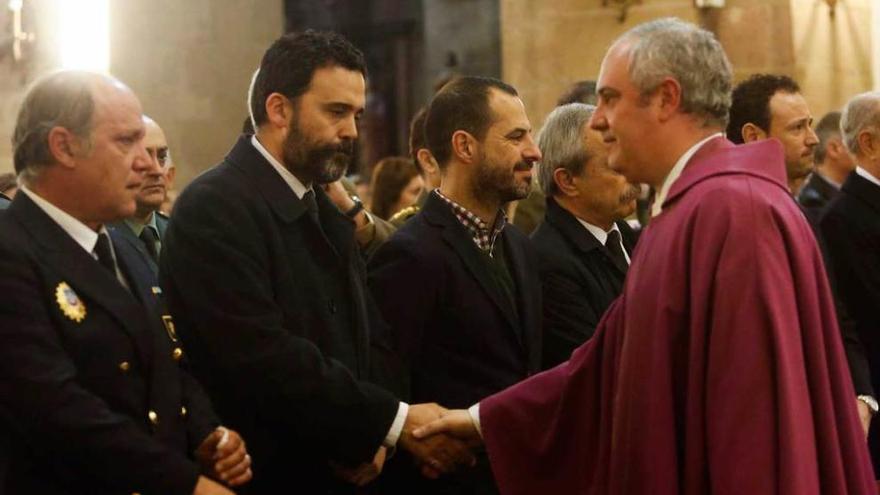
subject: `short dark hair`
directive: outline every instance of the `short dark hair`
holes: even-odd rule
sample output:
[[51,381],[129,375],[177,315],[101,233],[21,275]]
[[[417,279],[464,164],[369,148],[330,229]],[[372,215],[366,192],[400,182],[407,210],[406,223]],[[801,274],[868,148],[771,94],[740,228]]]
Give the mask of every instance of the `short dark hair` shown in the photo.
[[354,71],[361,72],[366,77],[366,66],[363,53],[338,33],[307,30],[301,33],[288,33],[277,39],[268,49],[263,56],[250,101],[251,110],[257,127],[268,121],[264,103],[272,93],[280,93],[291,99],[296,98],[307,91],[315,71],[320,68],[338,66]]
[[736,144],[742,144],[744,140],[742,133],[743,126],[749,123],[755,125],[766,132],[769,132],[771,119],[769,104],[773,96],[778,92],[794,94],[800,93],[800,87],[794,80],[785,75],[763,74],[755,74],[737,85],[732,92],[732,104],[730,110],[730,118],[727,128],[727,138]]
[[417,155],[419,150],[427,148],[425,136],[425,123],[427,115],[427,109],[422,106],[416,113],[411,122],[410,128],[409,145],[409,153],[412,160],[415,165],[419,170],[420,174],[424,176],[425,172],[422,168]]
[[592,105],[597,105],[597,97],[596,93],[597,85],[596,81],[588,80],[584,80],[576,82],[560,96],[557,102],[557,107],[572,103],[580,103]]
[[495,117],[489,105],[489,93],[493,88],[513,96],[519,96],[515,88],[497,79],[487,77],[465,76],[456,78],[449,82],[434,96],[429,105],[425,125],[425,137],[429,149],[441,168],[447,165],[452,155],[451,139],[455,132],[461,130],[469,133],[479,140],[484,138]]
[[814,162],[818,164],[823,163],[826,157],[827,151],[828,140],[833,137],[841,137],[840,123],[842,114],[840,111],[831,111],[821,118],[814,129],[818,139],[818,143],[814,149]]

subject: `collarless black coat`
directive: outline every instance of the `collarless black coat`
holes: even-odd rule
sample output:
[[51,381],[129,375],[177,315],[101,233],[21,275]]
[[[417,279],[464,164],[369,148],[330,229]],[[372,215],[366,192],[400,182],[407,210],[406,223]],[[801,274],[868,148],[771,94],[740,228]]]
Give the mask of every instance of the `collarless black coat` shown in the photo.
[[[156,311],[161,307],[148,265],[128,245],[111,235],[118,264],[130,285],[128,290],[22,192],[0,219],[0,339],[0,418],[5,469],[0,468],[0,486],[7,493],[73,494],[116,493],[191,494],[199,472],[190,455],[218,423],[208,400],[194,379],[181,369],[172,354],[175,345]],[[80,321],[65,314],[64,307],[79,307],[75,299],[63,298],[62,284],[69,286],[86,310]],[[149,411],[156,412],[157,423],[150,422]]]
[[[544,337],[543,368],[548,369],[568,359],[572,351],[592,336],[599,321],[611,302],[619,296],[628,267],[616,264],[607,248],[598,241],[577,219],[573,214],[564,209],[552,198],[548,198],[545,220],[530,237],[538,254],[538,263],[543,293],[543,319]],[[624,248],[631,257],[637,236],[625,221],[616,222],[620,231]]]
[[398,399],[383,389],[366,381],[375,362],[371,334],[381,331],[381,320],[365,289],[365,267],[354,240],[354,224],[333,205],[320,188],[315,188],[321,228],[308,215],[305,203],[297,197],[271,164],[253,147],[248,136],[240,138],[223,162],[194,180],[179,197],[163,243],[160,259],[160,277],[183,341],[187,346],[195,374],[205,385],[223,420],[243,434],[252,457],[254,477],[249,493],[288,493],[292,486],[303,487],[309,493],[327,493],[337,489],[328,468],[331,461],[353,464],[371,459],[388,432],[398,409]]

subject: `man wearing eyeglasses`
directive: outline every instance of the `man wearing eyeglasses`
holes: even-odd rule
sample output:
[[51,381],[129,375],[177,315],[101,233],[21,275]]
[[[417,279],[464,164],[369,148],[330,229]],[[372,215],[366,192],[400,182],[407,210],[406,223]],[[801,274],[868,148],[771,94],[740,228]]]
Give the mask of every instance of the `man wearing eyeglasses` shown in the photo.
[[168,217],[159,211],[167,195],[169,176],[166,172],[173,167],[166,137],[160,126],[152,119],[146,115],[142,117],[146,127],[144,143],[150,158],[150,165],[144,174],[142,187],[136,197],[137,209],[133,216],[112,226],[141,253],[147,258],[154,274],[158,274],[158,258],[161,247],[161,241],[167,227]]

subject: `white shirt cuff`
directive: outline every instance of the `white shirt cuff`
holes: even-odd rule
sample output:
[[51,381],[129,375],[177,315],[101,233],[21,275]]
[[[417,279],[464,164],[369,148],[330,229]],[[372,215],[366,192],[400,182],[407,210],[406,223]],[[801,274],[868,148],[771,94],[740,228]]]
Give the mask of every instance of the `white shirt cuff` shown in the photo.
[[476,403],[469,408],[468,412],[472,420],[475,427],[481,438],[483,437],[480,420],[479,412],[480,408],[480,404]]
[[408,413],[409,407],[408,403],[400,402],[397,414],[385,438],[383,445],[389,448],[395,448],[405,423]]

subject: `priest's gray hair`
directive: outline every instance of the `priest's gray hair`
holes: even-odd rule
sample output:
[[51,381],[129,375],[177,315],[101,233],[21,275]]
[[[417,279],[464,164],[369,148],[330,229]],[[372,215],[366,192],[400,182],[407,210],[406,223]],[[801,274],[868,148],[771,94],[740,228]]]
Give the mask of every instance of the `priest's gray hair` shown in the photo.
[[547,197],[552,197],[560,192],[554,178],[554,172],[562,167],[574,176],[580,175],[587,161],[592,157],[585,144],[584,137],[584,130],[595,110],[596,106],[579,103],[570,103],[556,108],[547,116],[537,138],[537,143],[543,157],[537,166],[538,170],[537,177],[539,186]]
[[858,141],[858,136],[865,131],[871,132],[876,136],[880,136],[880,92],[873,91],[856,95],[846,105],[842,113],[840,124],[840,129],[845,143],[850,152],[855,155],[859,155],[861,151]]
[[732,99],[732,67],[721,45],[711,32],[676,18],[663,18],[639,25],[622,35],[615,43],[629,43],[629,77],[645,98],[653,93],[667,76],[673,78],[681,85],[681,107],[684,112],[704,119],[704,126],[726,128]]
[[63,127],[81,139],[87,140],[87,150],[91,145],[90,137],[95,106],[93,95],[96,79],[102,76],[90,72],[65,70],[48,75],[36,81],[27,94],[19,110],[12,139],[14,169],[23,183],[28,184],[47,166],[52,165],[55,161],[49,148],[48,137],[51,130],[56,127]]

